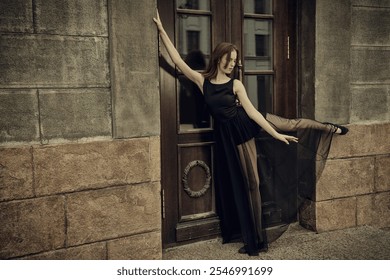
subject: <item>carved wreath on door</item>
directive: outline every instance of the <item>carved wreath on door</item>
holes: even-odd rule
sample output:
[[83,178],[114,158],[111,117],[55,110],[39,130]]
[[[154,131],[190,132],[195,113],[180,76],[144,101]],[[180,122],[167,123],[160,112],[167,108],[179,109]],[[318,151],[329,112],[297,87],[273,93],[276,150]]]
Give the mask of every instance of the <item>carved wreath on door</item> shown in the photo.
[[[210,187],[211,179],[211,174],[209,166],[203,161],[199,160],[194,160],[196,161],[191,161],[186,167],[184,171],[184,174],[182,179],[184,190],[190,197],[194,198],[198,198],[204,195]],[[195,191],[191,189],[188,183],[188,175],[191,169],[195,167],[198,166],[202,168],[206,174],[206,178],[205,183],[202,189],[198,191]]]

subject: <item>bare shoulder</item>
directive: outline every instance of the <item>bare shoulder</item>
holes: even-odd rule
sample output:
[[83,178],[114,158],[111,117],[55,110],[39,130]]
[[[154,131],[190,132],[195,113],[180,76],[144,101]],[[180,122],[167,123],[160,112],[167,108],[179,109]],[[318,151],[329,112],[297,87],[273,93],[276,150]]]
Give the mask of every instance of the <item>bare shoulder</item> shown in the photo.
[[243,83],[239,80],[238,79],[234,79],[233,84],[233,89],[235,93],[238,93],[243,91],[244,90],[245,90]]

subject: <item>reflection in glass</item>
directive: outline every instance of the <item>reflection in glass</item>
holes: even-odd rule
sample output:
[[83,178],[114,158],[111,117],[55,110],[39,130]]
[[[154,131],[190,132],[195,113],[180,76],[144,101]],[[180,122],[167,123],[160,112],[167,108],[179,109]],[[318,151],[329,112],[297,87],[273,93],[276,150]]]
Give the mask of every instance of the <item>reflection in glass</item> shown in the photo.
[[[178,51],[185,61],[192,69],[201,71],[205,70],[210,54],[211,45],[210,22],[210,18],[206,16],[196,16],[179,14],[177,27],[178,41]],[[206,108],[202,94],[199,88],[193,82],[189,80],[183,75],[178,76],[177,91],[179,102],[179,113],[180,131],[187,131],[204,128],[210,128],[210,116]]]
[[270,75],[247,75],[245,78],[245,86],[247,90],[248,96],[251,101],[256,108],[261,112],[266,113],[264,112],[272,113],[272,108],[273,104],[272,100],[273,90],[273,77]]
[[210,0],[177,0],[176,3],[176,7],[179,9],[186,9],[201,10],[205,10],[209,11],[210,9]]
[[181,55],[184,59],[191,51],[196,50],[200,50],[204,55],[207,61],[210,54],[211,37],[210,30],[210,18],[206,16],[192,16],[179,14],[178,17],[177,31],[178,37],[178,50]]
[[272,0],[245,0],[244,3],[244,13],[259,14],[272,14]]
[[244,19],[244,43],[245,47],[244,51],[245,61],[245,66],[247,70],[273,70],[272,61],[272,21],[266,20]]

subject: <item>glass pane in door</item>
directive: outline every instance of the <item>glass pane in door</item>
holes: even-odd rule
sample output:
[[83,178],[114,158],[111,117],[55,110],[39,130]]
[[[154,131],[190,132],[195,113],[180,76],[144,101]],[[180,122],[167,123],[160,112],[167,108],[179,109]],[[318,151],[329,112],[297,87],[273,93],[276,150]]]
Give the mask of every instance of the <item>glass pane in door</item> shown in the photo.
[[244,3],[244,13],[259,14],[272,14],[272,0],[245,0]]
[[[178,50],[180,54],[185,61],[193,70],[204,71],[207,65],[210,56],[211,44],[211,33],[210,18],[207,16],[200,16],[184,14],[178,14],[177,31],[178,41]],[[197,86],[183,75],[179,75],[177,82],[177,88],[179,111],[179,123],[181,132],[187,132],[195,129],[210,128],[210,116],[205,106],[202,93]]]
[[247,75],[245,81],[245,87],[247,88],[248,96],[253,104],[259,111],[264,112],[272,112],[272,108],[273,104],[272,105],[273,85],[273,75]]
[[176,3],[176,7],[179,9],[187,9],[200,10],[204,10],[209,11],[210,9],[210,0],[177,0]]
[[272,53],[272,20],[244,19],[244,48],[245,66],[246,70],[273,70]]

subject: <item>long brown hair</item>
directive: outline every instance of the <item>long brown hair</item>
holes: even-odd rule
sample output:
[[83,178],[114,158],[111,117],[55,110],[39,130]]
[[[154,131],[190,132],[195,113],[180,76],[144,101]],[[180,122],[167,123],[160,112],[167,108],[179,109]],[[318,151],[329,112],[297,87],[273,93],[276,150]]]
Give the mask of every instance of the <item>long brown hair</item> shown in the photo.
[[[226,53],[227,55],[227,61],[225,66],[223,67],[227,67],[231,57],[231,53],[234,51],[238,52],[237,53],[237,61],[239,58],[239,52],[237,47],[233,44],[225,42],[222,42],[217,45],[213,51],[210,59],[209,64],[204,74],[205,79],[213,79],[217,76],[218,70],[218,64],[219,62]],[[236,75],[236,71],[237,65],[236,63],[235,69],[232,72],[231,76],[232,76]]]

